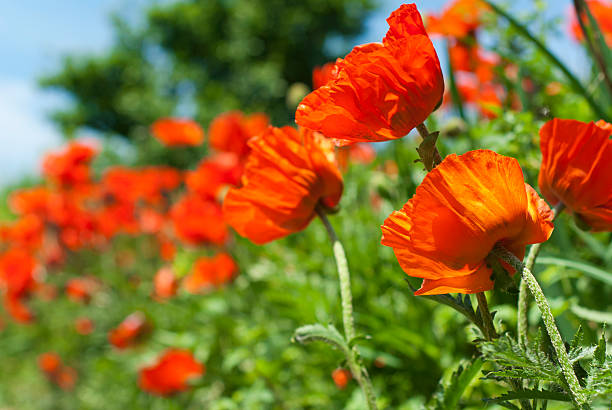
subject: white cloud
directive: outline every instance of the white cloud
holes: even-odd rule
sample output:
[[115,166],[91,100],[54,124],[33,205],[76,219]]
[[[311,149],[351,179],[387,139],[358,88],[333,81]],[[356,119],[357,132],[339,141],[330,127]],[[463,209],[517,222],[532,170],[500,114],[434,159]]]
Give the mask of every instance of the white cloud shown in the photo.
[[45,116],[45,112],[50,103],[57,102],[57,97],[48,94],[40,90],[31,81],[1,77],[0,83],[0,187],[16,181],[26,175],[37,175],[40,170],[40,160],[44,152],[62,143],[62,137],[58,131]]

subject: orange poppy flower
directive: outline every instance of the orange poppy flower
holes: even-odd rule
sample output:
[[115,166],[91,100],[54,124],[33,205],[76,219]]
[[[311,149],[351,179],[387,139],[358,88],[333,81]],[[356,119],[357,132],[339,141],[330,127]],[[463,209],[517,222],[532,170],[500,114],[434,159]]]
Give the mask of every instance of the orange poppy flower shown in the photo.
[[195,262],[192,273],[186,277],[183,283],[186,290],[191,293],[198,293],[211,287],[218,287],[232,280],[236,274],[237,270],[237,266],[231,256],[225,253],[221,253],[211,258],[205,257],[200,258]]
[[579,221],[586,223],[593,231],[612,231],[612,181],[612,125],[603,121],[585,123],[575,120],[553,119],[545,124],[540,131],[540,145],[542,153],[542,163],[539,176],[539,186],[543,196],[553,205],[562,202],[568,210],[576,215]]
[[42,371],[47,374],[52,374],[57,372],[60,368],[62,364],[61,359],[59,355],[53,352],[47,352],[39,355],[38,358],[38,365],[41,370]]
[[60,371],[54,375],[56,376],[53,379],[55,382],[62,390],[69,391],[73,390],[75,386],[77,381],[78,375],[75,369],[69,366],[65,366],[60,369]]
[[530,186],[524,182],[522,170],[516,160],[487,150],[477,150],[458,156],[453,154],[444,159],[435,169],[428,173],[412,198],[404,206],[402,210],[393,212],[384,222],[382,244],[392,247],[403,270],[410,276],[424,278],[423,285],[415,294],[420,295],[451,293],[474,293],[493,289],[492,272],[484,260],[498,242],[515,254],[519,259],[523,258],[526,245],[546,241],[553,231],[552,211]]
[[44,175],[52,181],[60,185],[75,185],[88,182],[90,178],[90,162],[98,151],[90,145],[76,141],[69,144],[60,151],[56,153],[49,153],[44,157],[42,166]]
[[30,214],[31,215],[26,215],[13,222],[12,224],[4,226],[0,226],[0,240],[32,251],[37,249],[42,245],[44,232],[44,225],[42,219],[36,215]]
[[264,133],[248,142],[252,150],[246,164],[242,188],[231,188],[224,199],[223,211],[226,222],[240,234],[257,244],[262,244],[304,229],[314,217],[317,204],[330,208],[336,207],[340,199],[343,187],[341,175],[334,162],[333,147],[322,135],[305,129],[297,130],[291,127],[276,128],[270,126]]
[[110,331],[108,335],[109,342],[118,349],[123,349],[132,346],[142,340],[142,338],[150,331],[150,326],[144,314],[140,312],[134,312],[126,317],[118,326]]
[[327,63],[320,67],[315,67],[313,71],[313,88],[316,89],[326,84],[337,76],[337,70],[335,62]]
[[157,272],[154,277],[154,296],[159,299],[166,299],[171,297],[175,295],[177,290],[178,284],[176,276],[174,272],[171,267],[161,267]]
[[[586,3],[593,17],[597,22],[599,27],[608,46],[612,47],[612,2],[599,0],[586,0]],[[570,30],[576,40],[581,41],[585,38],[577,18],[574,7],[571,8]],[[589,25],[587,16],[585,15],[584,20]]]
[[202,144],[204,140],[204,132],[198,123],[190,119],[172,118],[165,118],[155,121],[151,127],[151,134],[163,144],[169,147],[184,146],[197,146]]
[[158,235],[156,236],[159,247],[159,253],[162,260],[167,261],[172,261],[176,253],[176,245],[170,240],[163,235]]
[[90,277],[78,277],[70,279],[66,284],[65,289],[67,297],[71,300],[78,303],[89,303],[92,296],[99,288],[100,284],[97,279]]
[[75,330],[81,335],[87,335],[91,334],[94,330],[95,326],[92,320],[86,317],[81,317],[76,319],[74,323],[75,327]]
[[382,43],[372,43],[356,47],[344,58],[336,61],[337,71],[336,78],[306,96],[299,105],[296,112],[296,121],[299,125],[322,133],[327,137],[336,139],[337,145],[346,145],[355,142],[369,142],[390,140],[403,137],[428,117],[443,99],[444,83],[438,57],[422,23],[421,17],[414,4],[404,4],[387,19],[390,27]]
[[482,15],[488,8],[486,4],[479,0],[455,0],[448,5],[439,16],[433,15],[427,16],[427,29],[430,34],[434,34],[458,38],[463,38],[472,35],[477,28],[481,25]]
[[241,112],[237,111],[231,111],[218,116],[211,122],[209,130],[210,141],[210,145],[218,151],[235,153],[241,159],[248,155],[249,149],[247,143],[249,139],[259,134],[267,128],[269,120],[266,114],[260,113],[245,115]]
[[223,220],[223,213],[220,205],[213,201],[203,199],[196,195],[192,194],[186,194],[177,202],[172,207],[170,214],[177,236],[186,243],[193,244],[210,243],[220,245],[226,242],[228,235],[227,227]]
[[139,384],[141,389],[150,393],[163,396],[187,390],[189,386],[188,383],[192,379],[201,377],[205,371],[205,366],[196,360],[189,351],[174,349],[169,349],[151,366],[141,369],[140,373]]
[[239,185],[241,177],[243,171],[243,167],[237,155],[229,152],[227,153],[217,153],[203,160],[195,171],[190,171],[185,174],[185,181],[187,186],[190,191],[199,195],[204,198],[213,199],[218,199],[223,193],[224,188]]
[[332,378],[339,390],[345,389],[352,377],[352,373],[348,370],[343,368],[336,368],[332,373]]
[[6,294],[19,298],[27,295],[28,292],[35,286],[34,273],[37,263],[32,254],[21,248],[14,247],[0,254],[0,286],[5,289]]

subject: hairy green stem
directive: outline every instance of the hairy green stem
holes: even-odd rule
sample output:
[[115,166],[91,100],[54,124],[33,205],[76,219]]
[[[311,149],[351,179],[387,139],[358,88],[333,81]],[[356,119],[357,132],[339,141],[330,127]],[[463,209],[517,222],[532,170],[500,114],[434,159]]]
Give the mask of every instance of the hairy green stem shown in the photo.
[[574,402],[580,407],[585,403],[585,397],[568,356],[563,340],[557,327],[551,309],[545,296],[538,282],[529,269],[512,253],[500,245],[496,245],[492,252],[496,256],[500,258],[515,268],[517,272],[521,272],[522,280],[525,281],[529,289],[532,294],[541,313],[544,324],[554,349],[571,397]]
[[[323,209],[317,206],[315,210],[326,229],[332,244],[333,251],[336,262],[340,285],[341,302],[345,337],[349,343],[355,338],[355,331],[353,314],[352,295],[350,281],[350,274],[344,249],[336,234]],[[360,363],[356,346],[353,346],[348,355],[347,360],[349,368],[359,384],[365,396],[369,410],[377,410],[376,400],[372,385],[367,370]]]
[[485,336],[488,340],[492,340],[497,338],[498,336],[496,331],[494,325],[488,306],[487,300],[484,292],[476,293],[476,296],[482,319],[486,333]]
[[[518,299],[517,324],[517,334],[519,343],[526,347],[528,340],[528,313],[529,303],[528,286],[526,280],[521,280]],[[541,247],[543,243],[539,243],[531,246],[525,262],[525,267],[530,271],[532,270]],[[564,204],[560,202],[553,208],[553,220],[561,213],[564,208]]]

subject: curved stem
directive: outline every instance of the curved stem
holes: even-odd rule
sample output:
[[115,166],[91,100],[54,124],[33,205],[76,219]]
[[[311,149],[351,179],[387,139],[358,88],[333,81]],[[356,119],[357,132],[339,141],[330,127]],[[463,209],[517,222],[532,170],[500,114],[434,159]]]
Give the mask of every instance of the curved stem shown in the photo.
[[557,327],[551,309],[543,292],[536,279],[528,268],[512,253],[500,245],[496,245],[492,252],[496,256],[500,258],[515,268],[517,272],[521,272],[522,278],[526,283],[533,296],[542,315],[542,319],[554,349],[570,394],[573,400],[579,407],[586,401],[580,385],[568,356],[563,340]]
[[[528,286],[525,280],[521,280],[519,291],[517,317],[517,330],[518,340],[523,346],[527,345],[528,337],[528,308],[529,303]],[[528,270],[532,270],[541,247],[543,243],[539,243],[531,246],[527,257],[525,261],[525,266]],[[561,213],[564,208],[564,204],[560,202],[553,208],[553,220]]]
[[[326,215],[324,210],[317,206],[315,210],[326,229],[331,242],[339,276],[343,322],[345,337],[349,343],[355,338],[355,331],[353,314],[352,295],[350,281],[350,274],[344,249]],[[360,363],[356,346],[353,346],[347,358],[348,365],[353,375],[359,384],[365,396],[369,410],[377,410],[376,401],[372,385],[367,370]]]

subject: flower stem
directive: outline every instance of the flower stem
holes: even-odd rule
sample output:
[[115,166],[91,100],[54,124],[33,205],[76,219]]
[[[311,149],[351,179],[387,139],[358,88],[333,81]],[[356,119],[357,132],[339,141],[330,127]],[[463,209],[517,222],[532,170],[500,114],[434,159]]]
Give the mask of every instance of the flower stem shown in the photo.
[[[350,281],[350,274],[344,249],[326,215],[325,211],[317,206],[315,210],[326,229],[331,242],[339,276],[343,322],[345,337],[349,343],[355,338],[355,332],[353,314],[352,295]],[[347,358],[349,368],[359,384],[365,396],[369,410],[377,410],[376,401],[372,385],[367,370],[360,363],[356,346],[353,346]]]
[[484,292],[480,292],[476,294],[477,300],[486,333],[485,336],[488,340],[492,340],[498,338],[494,325],[488,306],[487,300]]
[[[528,286],[526,280],[521,280],[519,290],[517,319],[517,330],[518,340],[523,346],[527,345],[528,337],[528,318],[527,316],[529,304]],[[531,271],[538,255],[541,247],[543,243],[539,243],[531,246],[525,262],[525,268]],[[553,220],[561,213],[564,208],[564,204],[560,202],[553,208]]]
[[580,407],[585,402],[585,398],[578,380],[574,371],[560,334],[555,322],[552,312],[545,296],[536,279],[528,268],[512,253],[500,245],[496,245],[492,252],[496,256],[502,259],[515,268],[517,272],[521,272],[522,280],[526,282],[527,286],[533,295],[540,312],[548,334],[555,351],[572,400]]

